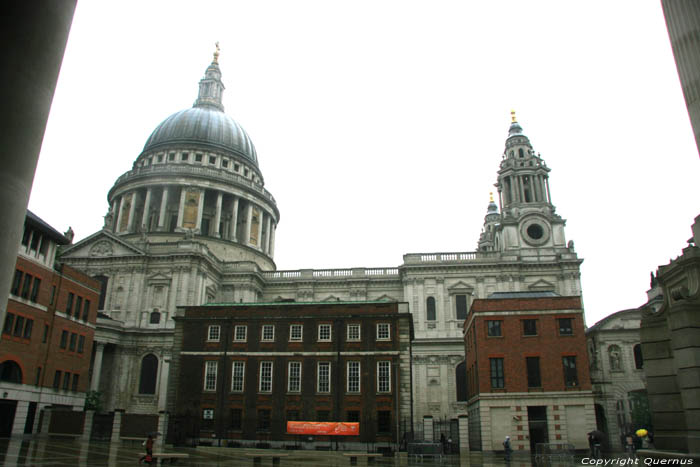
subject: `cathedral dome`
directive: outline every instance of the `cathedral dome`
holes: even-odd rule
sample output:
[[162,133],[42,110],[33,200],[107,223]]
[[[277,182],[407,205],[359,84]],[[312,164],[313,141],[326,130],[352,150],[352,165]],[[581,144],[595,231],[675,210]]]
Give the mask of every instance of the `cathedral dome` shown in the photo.
[[195,106],[172,114],[156,127],[148,139],[143,149],[143,153],[175,145],[179,146],[191,144],[229,152],[244,158],[258,166],[256,151],[250,138],[241,126],[221,110],[212,106],[200,104],[195,104]]

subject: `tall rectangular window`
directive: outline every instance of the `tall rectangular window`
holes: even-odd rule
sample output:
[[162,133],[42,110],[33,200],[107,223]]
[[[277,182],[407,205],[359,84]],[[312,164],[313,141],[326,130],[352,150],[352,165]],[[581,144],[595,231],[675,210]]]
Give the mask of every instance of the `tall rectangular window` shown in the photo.
[[60,370],[56,370],[54,377],[53,386],[54,389],[58,390],[60,386],[60,384],[62,373]]
[[244,388],[244,383],[245,361],[234,361],[232,365],[232,381],[231,392],[243,392]]
[[75,351],[76,349],[77,339],[77,335],[76,333],[72,333],[70,334],[69,349],[71,351]]
[[558,319],[559,327],[559,334],[562,335],[573,335],[572,319],[570,318],[560,318]]
[[15,273],[11,289],[11,294],[18,296],[20,295],[21,284],[23,275],[23,272],[20,270],[16,270]]
[[490,370],[491,388],[504,388],[504,371],[503,358],[490,358]]
[[90,306],[90,300],[86,299],[84,303],[82,318],[83,321],[87,322],[89,318]]
[[456,311],[456,319],[462,320],[466,319],[467,315],[467,295],[455,295]]
[[325,422],[330,420],[330,411],[328,410],[317,410],[316,413],[316,421],[321,422]]
[[206,361],[205,364],[204,387],[204,391],[215,391],[217,383],[218,361]]
[[236,325],[234,329],[234,338],[233,340],[237,342],[245,342],[247,339],[247,326],[245,325]]
[[498,337],[502,336],[502,329],[500,320],[487,320],[487,337]]
[[3,329],[3,334],[11,334],[13,329],[15,315],[14,314],[10,312],[6,312],[6,316]]
[[347,364],[347,392],[352,393],[360,393],[360,361],[348,361]]
[[271,409],[258,409],[257,430],[260,431],[266,431],[270,429],[271,413]]
[[13,334],[16,337],[21,337],[23,332],[25,319],[23,316],[17,315],[15,319],[15,322]]
[[391,391],[391,361],[377,361],[377,391],[381,393],[387,393]]
[[41,372],[42,368],[41,367],[37,367],[36,372],[35,386],[39,386],[41,381]]
[[71,390],[75,392],[78,390],[79,375],[77,374],[73,374],[73,377]]
[[320,324],[318,327],[318,341],[323,342],[327,342],[331,341],[331,325],[329,324]]
[[528,384],[528,388],[537,388],[541,387],[540,362],[540,357],[526,357],[526,364]]
[[50,296],[49,305],[54,305],[56,290],[57,289],[55,285],[52,285],[51,290]]
[[262,361],[260,364],[260,374],[259,391],[264,393],[268,393],[272,392],[272,380],[273,376],[272,372],[273,366],[273,362],[269,361]]
[[68,331],[64,330],[63,330],[61,335],[60,344],[60,348],[65,349],[67,348],[68,336]]
[[359,324],[349,324],[347,327],[347,340],[350,341],[360,341],[361,339],[361,333],[360,329],[361,329]]
[[42,343],[47,343],[49,331],[49,325],[45,323],[44,330],[42,339]]
[[25,274],[25,276],[21,294],[21,297],[26,299],[29,298],[30,289],[33,276],[29,275],[30,274]]
[[301,391],[301,362],[297,361],[293,361],[288,363],[288,392],[292,392],[296,393]]
[[262,335],[261,340],[265,342],[269,342],[274,341],[274,325],[263,325],[262,328]]
[[578,380],[576,364],[576,356],[566,356],[562,358],[564,375],[564,381],[566,387],[573,387],[578,386]]
[[230,408],[230,419],[231,423],[230,428],[233,430],[242,430],[242,408]]
[[84,353],[85,337],[84,335],[80,335],[78,339],[78,343],[77,350],[78,353]]
[[537,320],[535,319],[524,319],[523,321],[522,319],[523,331],[523,335],[526,336],[536,336],[537,334]]
[[69,372],[65,372],[64,375],[63,384],[62,389],[67,391],[68,390],[69,390],[71,378],[71,373]]
[[212,342],[218,342],[220,339],[220,326],[218,325],[210,325],[208,328],[208,334],[207,341]]
[[390,324],[388,323],[378,323],[377,326],[377,340],[390,340],[391,336],[390,335]]
[[70,315],[72,310],[74,298],[74,294],[70,291],[68,294],[66,305],[66,310],[65,308],[66,314]]
[[31,319],[26,319],[26,322],[24,328],[23,334],[23,338],[28,339],[32,338],[31,337],[33,326],[33,320]]
[[331,388],[330,383],[330,362],[318,362],[317,369],[317,392],[322,393],[329,393]]
[[37,301],[39,292],[40,290],[41,283],[41,279],[37,277],[34,280],[30,297],[29,296],[30,301],[35,302]]
[[75,305],[74,316],[76,319],[80,319],[81,314],[82,310],[82,305],[83,299],[81,296],[77,296]]
[[303,338],[303,325],[299,324],[293,324],[291,325],[290,326],[290,335],[289,340],[293,342],[301,342]]
[[391,430],[391,411],[379,410],[381,411],[377,411],[377,433],[389,433]]

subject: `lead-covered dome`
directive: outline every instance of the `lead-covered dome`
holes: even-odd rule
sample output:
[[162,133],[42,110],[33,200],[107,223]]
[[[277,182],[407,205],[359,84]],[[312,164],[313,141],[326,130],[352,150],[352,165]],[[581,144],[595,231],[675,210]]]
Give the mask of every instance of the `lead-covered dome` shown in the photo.
[[229,152],[246,159],[257,166],[258,164],[255,148],[250,138],[240,125],[224,113],[224,108],[222,104],[222,95],[225,88],[221,80],[221,72],[218,65],[218,48],[213,61],[206,70],[205,75],[199,83],[199,95],[192,108],[180,111],[171,115],[158,125],[147,140],[142,153],[171,146],[181,146],[194,145]]
[[258,166],[255,148],[250,138],[241,126],[230,117],[222,111],[210,106],[198,106],[174,113],[157,126],[148,139],[142,152],[147,152],[168,146],[176,145],[180,146],[192,144],[217,150],[223,150],[245,158]]

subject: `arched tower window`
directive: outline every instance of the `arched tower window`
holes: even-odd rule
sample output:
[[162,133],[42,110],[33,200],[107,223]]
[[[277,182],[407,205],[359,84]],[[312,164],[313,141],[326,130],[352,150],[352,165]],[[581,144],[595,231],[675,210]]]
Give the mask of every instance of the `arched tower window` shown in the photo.
[[157,310],[154,310],[150,315],[150,324],[159,324],[161,315]]
[[467,381],[466,368],[466,362],[464,361],[457,365],[456,370],[456,393],[457,401],[467,401],[468,399]]
[[618,371],[622,369],[622,355],[620,347],[616,345],[611,345],[608,349],[610,368],[613,371]]
[[154,354],[149,354],[144,356],[141,363],[141,367],[139,389],[139,394],[155,394],[158,365],[158,359]]
[[426,302],[427,316],[427,320],[432,321],[436,320],[436,315],[435,298],[433,297],[428,297]]
[[524,157],[524,152],[522,148],[520,148],[518,149],[519,157],[522,158]]
[[20,367],[15,361],[9,360],[0,363],[0,381],[4,381],[14,383],[22,384],[22,372]]
[[643,358],[641,344],[636,344],[633,348],[634,357],[635,363],[635,368],[638,369],[643,369]]

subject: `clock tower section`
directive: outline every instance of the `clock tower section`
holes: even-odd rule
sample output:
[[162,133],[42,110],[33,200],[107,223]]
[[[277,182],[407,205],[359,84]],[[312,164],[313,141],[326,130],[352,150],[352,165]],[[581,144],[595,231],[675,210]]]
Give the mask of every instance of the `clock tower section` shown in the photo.
[[544,248],[559,248],[567,246],[564,233],[565,221],[555,211],[555,207],[552,203],[549,185],[549,169],[542,158],[534,151],[527,136],[523,134],[522,128],[516,119],[515,112],[511,112],[512,120],[498,174],[498,180],[495,185],[498,191],[501,213],[501,223],[495,235],[494,250],[505,252],[519,250],[522,255],[533,254]]

